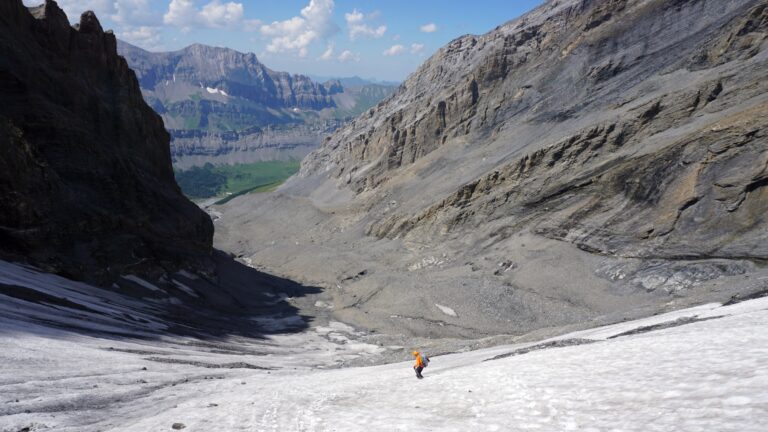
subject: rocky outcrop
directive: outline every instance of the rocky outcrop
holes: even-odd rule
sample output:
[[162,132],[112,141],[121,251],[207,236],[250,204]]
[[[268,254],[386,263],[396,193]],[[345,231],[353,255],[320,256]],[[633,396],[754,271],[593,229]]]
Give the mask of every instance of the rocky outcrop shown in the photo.
[[[766,172],[765,104],[760,100],[768,91],[760,70],[764,62],[748,63],[732,74],[715,73],[712,68],[758,57],[768,32],[765,2],[684,2],[675,7],[659,1],[633,3],[617,0],[608,2],[551,2],[537,11],[481,37],[465,37],[450,43],[418,70],[392,100],[333,137],[325,147],[309,158],[301,170],[305,176],[326,169],[359,193],[373,189],[445,144],[506,142],[513,160],[462,186],[446,198],[413,215],[396,214],[373,222],[366,232],[379,237],[434,238],[503,218],[507,233],[532,225],[543,235],[571,241],[588,250],[630,257],[678,257],[729,256],[756,259],[768,258],[763,196]],[[666,77],[676,71],[713,71],[687,83]],[[648,39],[647,27],[677,34]],[[540,130],[518,135],[518,129],[538,125]],[[711,13],[711,23],[701,23],[701,13]],[[454,67],[464,61],[470,68]],[[656,137],[667,134],[661,143]]]
[[115,36],[110,32],[105,32],[92,12],[85,12],[73,28],[55,1],[47,0],[42,6],[26,9],[20,0],[0,2],[0,138],[0,249],[3,255],[26,260],[41,267],[76,277],[104,282],[112,276],[125,272],[154,273],[194,262],[204,262],[210,254],[213,230],[209,217],[183,196],[174,180],[169,149],[169,136],[160,117],[143,101],[138,82],[124,59],[117,54]]
[[[150,52],[118,40],[118,50],[136,71],[145,99],[163,118],[167,127],[172,133],[172,150],[175,166],[183,168],[208,162],[231,163],[278,159],[300,159],[319,145],[326,136],[351,116],[355,116],[373,106],[392,92],[392,85],[363,84],[346,88],[338,79],[318,84],[306,76],[274,71],[261,64],[254,54],[197,44],[174,52]],[[268,140],[269,148],[262,145]]]
[[217,165],[226,164],[251,163],[260,161],[281,160],[300,160],[313,150],[317,148],[322,141],[322,137],[330,134],[344,123],[339,120],[330,120],[322,123],[266,126],[268,127],[254,127],[239,131],[215,132],[196,130],[169,130],[172,138],[171,154],[175,168],[184,170],[210,162]]
[[[760,28],[765,11],[753,2],[685,2],[675,7],[660,1],[648,1],[637,4],[617,0],[608,2],[574,1],[550,2],[521,19],[510,22],[483,36],[466,36],[453,41],[441,49],[408,78],[395,97],[360,118],[341,132],[303,165],[304,176],[332,167],[335,176],[349,180],[357,191],[373,188],[390,177],[388,173],[413,163],[449,141],[491,142],[506,139],[516,149],[545,145],[550,138],[541,133],[522,139],[505,130],[523,124],[578,123],[571,120],[605,108],[604,104],[619,101],[629,82],[639,83],[668,68],[686,67],[696,69],[732,58],[748,58],[755,55],[763,40]],[[697,8],[720,14],[705,26],[698,16]],[[662,35],[643,44],[649,28]],[[691,57],[682,65],[676,55]],[[724,32],[729,20],[737,20]],[[680,31],[685,24],[691,27],[685,32]]]
[[[467,35],[450,42],[419,67],[392,96],[342,128],[303,161],[300,176],[288,181],[272,199],[233,200],[223,211],[217,242],[268,269],[333,288],[336,315],[356,324],[414,334],[464,336],[523,331],[600,319],[620,319],[634,313],[722,299],[727,290],[764,290],[763,270],[768,259],[768,179],[768,88],[765,71],[768,66],[768,0],[551,0],[529,13],[480,36]],[[456,312],[447,316],[438,305]]]
[[[638,107],[636,118],[616,123],[599,124],[578,132],[553,145],[526,156],[462,187],[458,191],[413,217],[392,216],[369,226],[368,233],[380,237],[440,238],[492,221],[504,223],[504,229],[496,234],[496,240],[501,241],[524,226],[535,226],[538,233],[549,237],[572,242],[586,250],[607,255],[637,258],[668,258],[728,257],[761,260],[768,258],[766,221],[762,218],[768,208],[765,194],[768,175],[768,123],[764,115],[768,107],[765,102],[732,113],[674,140],[657,152],[640,153],[644,140],[701,113],[696,111],[708,106],[711,111],[722,107],[723,102],[716,100],[724,85],[718,80],[693,93],[668,95],[665,99]],[[728,92],[741,93],[746,99],[768,93],[768,87],[763,80],[740,82],[734,80]],[[663,116],[666,124],[647,120],[651,116]]]
[[149,91],[154,91],[176,83],[191,83],[206,92],[206,88],[222,90],[229,96],[243,98],[258,103],[264,108],[293,108],[317,110],[334,106],[331,95],[339,91],[334,87],[316,83],[306,76],[274,71],[263,65],[253,53],[241,53],[231,49],[195,44],[178,51],[155,53],[149,52],[121,41],[119,45],[120,52],[136,72],[141,87]]

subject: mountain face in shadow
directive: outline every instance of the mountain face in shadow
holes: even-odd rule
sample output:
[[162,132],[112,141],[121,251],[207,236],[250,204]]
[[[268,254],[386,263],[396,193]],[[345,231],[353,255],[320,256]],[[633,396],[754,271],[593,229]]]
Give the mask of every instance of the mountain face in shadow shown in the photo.
[[174,180],[169,149],[170,138],[160,117],[144,102],[136,76],[116,50],[116,40],[112,32],[104,32],[93,12],[85,12],[77,25],[71,27],[66,16],[53,0],[38,7],[25,8],[20,0],[0,2],[0,178],[0,251],[6,258],[21,258],[42,268],[75,277],[102,281],[121,273],[133,272],[153,274],[193,263],[203,263],[210,258],[213,228],[209,217],[183,196]]
[[[291,276],[313,274],[312,283],[334,285],[346,320],[421,334],[484,335],[502,330],[515,331],[581,322],[600,316],[664,305],[673,300],[700,298],[742,283],[735,280],[761,268],[768,258],[768,115],[768,44],[768,3],[764,0],[609,0],[554,0],[483,35],[460,37],[440,49],[403,83],[394,95],[341,129],[303,161],[301,172],[272,198],[241,198],[224,207],[218,244],[247,256],[270,270]],[[229,232],[248,235],[252,245],[238,243]],[[261,249],[268,239],[276,246]]]

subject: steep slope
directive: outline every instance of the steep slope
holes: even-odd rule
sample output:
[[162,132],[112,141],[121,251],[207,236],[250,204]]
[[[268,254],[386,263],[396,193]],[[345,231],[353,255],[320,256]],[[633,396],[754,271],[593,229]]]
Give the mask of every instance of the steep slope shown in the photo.
[[336,80],[318,84],[306,76],[274,71],[259,62],[255,54],[197,44],[172,52],[149,52],[119,40],[118,50],[136,72],[144,95],[148,102],[163,118],[172,136],[172,155],[177,166],[182,167],[208,162],[251,162],[255,160],[301,158],[321,143],[322,137],[338,128],[346,116],[356,115],[374,105],[391,92],[392,87],[382,86],[386,91],[347,89]]
[[183,196],[174,180],[169,151],[169,136],[160,117],[144,102],[135,75],[116,51],[116,40],[112,32],[104,32],[93,12],[85,12],[74,29],[55,1],[49,0],[39,7],[27,9],[20,0],[0,2],[0,158],[0,253],[69,275],[100,281],[124,272],[152,273],[207,259],[211,252],[213,228],[209,217]]
[[[270,199],[243,198],[224,208],[217,242],[264,268],[336,288],[336,314],[357,324],[420,334],[478,335],[504,331],[514,332],[597,319],[617,319],[628,313],[698,301],[737,287],[735,280],[764,265],[768,256],[768,204],[767,71],[768,1],[660,0],[626,1],[554,0],[482,36],[463,36],[444,47],[412,74],[393,96],[346,126],[305,159],[300,174]],[[246,240],[232,235],[247,232]]]
[[[47,293],[54,284],[69,295],[70,307],[31,304],[21,301],[0,304],[0,362],[0,389],[6,400],[0,407],[0,430],[143,431],[173,430],[174,423],[184,425],[184,430],[357,431],[363,423],[370,431],[413,430],[454,431],[481,430],[614,430],[631,431],[666,430],[763,431],[768,417],[768,368],[764,368],[768,333],[768,297],[726,305],[716,303],[569,334],[537,342],[523,341],[474,351],[445,354],[429,350],[431,361],[420,382],[413,375],[409,353],[414,345],[396,346],[365,343],[371,337],[335,321],[300,334],[276,334],[266,339],[178,337],[170,334],[158,339],[145,337],[168,323],[115,295],[103,304],[101,290],[0,262],[0,283],[9,279],[34,292]],[[385,350],[392,354],[393,363],[370,367],[368,362]],[[369,367],[334,367],[355,360]],[[138,337],[120,339],[106,332],[115,331]],[[52,322],[66,321],[70,328],[50,328]],[[404,389],[417,389],[418,398],[406,397]],[[84,336],[76,327],[95,329]],[[128,321],[126,315],[143,318]]]

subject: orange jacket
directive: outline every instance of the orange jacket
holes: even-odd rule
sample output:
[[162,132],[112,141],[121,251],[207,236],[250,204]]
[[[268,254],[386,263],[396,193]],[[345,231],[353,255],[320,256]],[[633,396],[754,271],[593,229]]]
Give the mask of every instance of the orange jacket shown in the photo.
[[424,367],[424,363],[422,358],[420,354],[416,352],[415,356],[416,360],[414,366],[414,368],[419,367]]

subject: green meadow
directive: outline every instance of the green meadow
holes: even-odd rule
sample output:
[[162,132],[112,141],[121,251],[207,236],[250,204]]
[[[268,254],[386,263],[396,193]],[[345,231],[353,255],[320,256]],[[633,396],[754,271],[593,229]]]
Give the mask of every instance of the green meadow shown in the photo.
[[300,162],[296,161],[266,161],[247,164],[227,165],[214,165],[209,163],[201,167],[196,167],[186,170],[174,170],[176,180],[185,195],[192,199],[205,199],[215,197],[222,197],[216,204],[222,204],[233,198],[247,193],[264,192],[273,190],[288,178],[299,170]]

